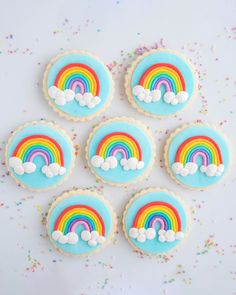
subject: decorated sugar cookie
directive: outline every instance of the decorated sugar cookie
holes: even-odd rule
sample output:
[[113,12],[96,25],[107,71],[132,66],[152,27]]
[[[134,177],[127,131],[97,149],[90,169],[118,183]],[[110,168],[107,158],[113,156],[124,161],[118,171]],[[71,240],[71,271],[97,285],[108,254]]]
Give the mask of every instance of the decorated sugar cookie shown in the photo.
[[48,213],[47,224],[48,234],[51,240],[58,250],[67,254],[84,255],[89,255],[100,250],[109,243],[113,236],[116,223],[115,215],[110,205],[103,197],[92,191],[79,189],[64,193],[59,197],[56,200],[52,205]]
[[187,214],[185,209],[181,203],[174,195],[174,194],[165,190],[157,188],[151,188],[143,190],[135,195],[129,202],[126,207],[123,216],[123,226],[126,237],[133,247],[147,254],[157,254],[169,251],[179,245],[185,238],[189,226],[189,222],[187,218]]
[[200,124],[189,124],[179,128],[171,134],[167,141],[165,148],[165,160],[168,171],[177,182],[185,186],[196,189],[203,189],[219,181],[224,175],[228,169],[229,163],[229,149],[226,141],[223,135],[214,128],[208,125]]
[[85,121],[93,118],[101,113],[109,105],[113,92],[113,88],[112,77],[105,64],[90,54],[82,51],[78,51],[74,50],[74,51],[64,53],[59,55],[52,59],[47,68],[44,75],[43,86],[44,92],[50,106],[62,116],[70,120],[77,121]]
[[142,179],[147,176],[153,166],[155,155],[155,146],[152,136],[146,126],[140,122],[131,118],[121,117],[116,117],[101,123],[93,130],[88,139],[86,150],[87,161],[90,168],[97,178],[107,183],[115,185],[124,185]]
[[6,151],[6,163],[12,177],[23,187],[33,190],[45,190],[56,186],[65,180],[71,172],[74,165],[74,155],[75,153],[72,141],[70,140],[65,131],[55,124],[51,122],[43,121],[34,121],[20,126],[11,136],[7,144]]
[[195,71],[192,64],[187,59],[177,52],[165,49],[160,49],[158,50],[153,50],[139,57],[131,66],[126,75],[126,91],[128,98],[132,105],[140,111],[147,115],[160,118],[173,115],[184,109],[192,100],[195,94],[197,85]]

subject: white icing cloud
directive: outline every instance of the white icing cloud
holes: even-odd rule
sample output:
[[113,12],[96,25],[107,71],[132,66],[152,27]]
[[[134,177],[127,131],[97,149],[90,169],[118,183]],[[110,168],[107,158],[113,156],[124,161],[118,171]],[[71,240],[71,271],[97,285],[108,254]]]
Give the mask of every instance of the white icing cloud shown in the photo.
[[184,238],[184,233],[180,231],[181,232],[176,232],[176,233],[172,230],[166,230],[168,231],[163,230],[159,230],[158,233],[158,240],[161,242],[173,242],[177,240],[180,240]]
[[[153,240],[156,236],[156,230],[153,228],[147,228],[149,229],[141,228],[140,229],[134,228],[130,228],[129,232],[129,236],[134,239],[135,239],[141,243],[143,243],[147,240]],[[164,231],[166,230],[159,230],[158,233],[158,240],[161,242],[172,242],[176,240],[180,240],[183,239],[184,235],[184,233],[182,232],[175,232],[171,230]]]
[[[108,171],[109,169],[113,169],[117,167],[118,163],[118,162],[115,156],[107,157],[105,160],[101,157],[97,155],[96,155],[91,158],[91,163],[94,167],[99,168],[100,168],[105,171]],[[138,161],[138,159],[132,157],[128,159],[124,159],[124,158],[120,160],[120,164],[123,168],[125,171],[132,170],[139,170],[143,168],[144,166],[144,162],[142,161]]]
[[51,178],[55,176],[60,175],[60,176],[65,174],[66,170],[66,168],[59,165],[60,164],[54,163],[52,163],[48,166],[46,165],[42,167],[42,170],[41,170],[43,174],[44,174],[49,178]]
[[78,92],[75,96],[75,100],[77,100],[82,107],[87,106],[89,108],[93,108],[98,104],[102,101],[101,100],[98,96],[94,96],[90,93],[84,93],[83,95],[79,93]]
[[[81,232],[81,238],[82,240],[87,242],[89,246],[94,247],[98,245],[98,244],[102,244],[105,242],[106,238],[103,236],[99,236],[99,233],[96,231],[92,231],[92,232],[85,230]],[[77,243],[79,239],[78,235],[74,232],[70,232],[65,235],[61,232],[61,231],[57,230],[52,233],[52,239],[62,244],[75,244]]]
[[135,96],[137,96],[140,101],[144,101],[146,103],[156,102],[160,100],[161,96],[161,91],[157,89],[152,91],[148,90],[150,89],[145,89],[140,85],[136,85],[133,89],[133,91],[132,91]]
[[163,97],[164,101],[168,104],[176,105],[180,103],[184,103],[188,98],[189,97],[188,93],[184,91],[180,91],[181,92],[178,92],[176,96],[174,92],[166,92]]
[[96,244],[103,244],[105,242],[106,238],[103,236],[99,236],[99,233],[96,231],[91,231],[91,232],[87,230],[85,230],[81,232],[81,238],[82,240],[87,242],[89,246],[94,247],[98,245]]
[[33,173],[36,169],[36,165],[32,162],[28,162],[22,163],[22,160],[19,158],[15,157],[11,157],[10,159],[9,157],[9,165],[12,169],[13,167],[14,172],[19,175],[23,175],[24,173],[29,174]]
[[[173,170],[175,174],[185,177],[189,175],[195,174],[198,168],[197,164],[196,163],[188,162],[184,167],[183,164],[179,162],[175,162],[172,166],[172,170]],[[225,165],[221,164],[217,167],[216,165],[212,164],[211,164],[207,166],[202,165],[199,170],[203,173],[207,173],[205,174],[209,177],[216,176],[220,176],[224,171],[224,166]]]
[[179,174],[184,177],[188,175],[190,175],[195,174],[198,168],[198,167],[196,163],[194,163],[190,162],[185,164],[187,165],[183,166],[183,164],[179,162],[175,162],[172,166],[172,170],[173,170],[175,174]]
[[222,164],[218,165],[220,166],[213,165],[215,164],[211,164],[207,166],[202,165],[200,168],[200,171],[203,173],[207,173],[205,174],[209,177],[217,176],[221,176],[224,171],[224,165]]
[[[13,167],[14,172],[19,175],[28,174],[34,173],[36,169],[36,165],[32,162],[26,162],[22,163],[22,160],[19,158],[15,157],[11,157],[10,159],[9,157],[9,165],[12,169]],[[52,163],[48,166],[46,166],[46,165],[42,167],[42,173],[43,173],[48,177],[50,178],[57,175],[62,175],[66,172],[66,168],[62,167],[56,163]]]
[[151,228],[146,229],[144,228],[136,229],[138,228],[130,228],[129,232],[129,236],[132,238],[137,239],[140,243],[144,243],[147,240],[152,240],[156,237],[156,233],[155,229]]
[[144,167],[144,163],[143,161],[139,161],[137,158],[133,157],[132,157],[128,159],[124,159],[124,158],[120,160],[121,167],[122,166],[124,167],[122,168],[126,171],[131,170],[140,170]]
[[[141,85],[137,85],[133,88],[132,92],[139,100],[144,102],[146,103],[150,103],[159,101],[161,98],[161,91],[158,89],[156,89],[151,91],[148,89],[144,89]],[[169,91],[165,93],[163,97],[164,100],[167,104],[176,105],[180,103],[184,103],[188,98],[189,96],[187,92],[183,91],[178,92],[176,96],[174,92],[169,92]]]
[[74,100],[78,101],[78,102],[82,108],[83,107],[93,108],[98,104],[102,101],[101,100],[98,96],[94,96],[90,93],[87,92],[83,94],[79,93],[76,94],[75,92],[70,89],[67,89],[63,91],[59,89],[55,86],[51,86],[48,90],[48,93],[51,98],[54,99],[56,105],[62,106],[71,101]]
[[77,243],[79,239],[78,235],[74,232],[70,232],[65,235],[61,232],[61,231],[57,230],[52,233],[52,239],[62,244],[75,244]]
[[104,160],[105,159],[97,155],[96,155],[92,157],[91,162],[92,165],[97,168],[101,168],[102,170],[107,171],[110,169],[113,169],[118,166],[117,165],[118,163],[116,157],[108,157]]

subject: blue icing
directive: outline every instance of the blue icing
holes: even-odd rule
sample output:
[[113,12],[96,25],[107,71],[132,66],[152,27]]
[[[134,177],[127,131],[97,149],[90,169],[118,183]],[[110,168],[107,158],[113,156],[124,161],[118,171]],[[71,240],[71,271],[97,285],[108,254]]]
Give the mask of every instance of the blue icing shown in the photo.
[[40,123],[36,125],[27,126],[15,135],[8,150],[8,159],[11,157],[16,147],[21,140],[28,136],[36,134],[46,135],[53,138],[61,147],[63,151],[64,157],[64,166],[66,169],[66,173],[61,176],[55,176],[51,178],[46,177],[41,171],[41,168],[46,164],[41,156],[36,156],[33,162],[37,166],[36,171],[30,174],[26,174],[20,175],[16,174],[11,167],[11,171],[18,180],[25,185],[30,188],[37,189],[43,189],[48,188],[62,181],[62,179],[66,177],[69,172],[71,167],[73,163],[73,157],[74,151],[72,146],[70,142],[65,138],[63,134],[61,134],[59,130],[52,128],[47,125],[41,124]]
[[[222,157],[225,170],[220,176],[215,176],[209,177],[204,173],[200,172],[199,168],[195,174],[186,176],[185,177],[175,174],[172,170],[172,174],[182,183],[188,186],[196,188],[204,188],[215,183],[221,179],[227,170],[229,165],[229,150],[226,142],[224,138],[217,132],[213,129],[209,127],[203,126],[194,126],[185,129],[181,131],[177,134],[175,136],[172,140],[169,146],[168,155],[168,161],[170,168],[175,161],[175,157],[177,150],[181,143],[190,137],[195,136],[203,135],[208,136],[214,140],[218,145],[221,152]],[[199,167],[202,164],[202,159],[198,156],[197,163]]]
[[[182,228],[181,232],[186,233],[187,229],[187,216],[185,210],[179,201],[171,195],[165,192],[159,191],[155,191],[153,192],[149,192],[144,194],[133,202],[128,209],[124,218],[124,222],[127,236],[129,236],[129,229],[133,227],[133,222],[137,212],[141,208],[148,203],[155,201],[162,201],[170,204],[177,210],[181,220]],[[138,242],[136,239],[129,237],[130,240],[135,246],[147,253],[156,254],[166,252],[177,246],[182,241],[166,242],[163,243],[158,240],[158,235],[152,240],[147,240],[143,243]],[[159,228],[156,228],[157,232]]]
[[[113,169],[109,169],[108,171],[105,171],[100,168],[96,168],[91,165],[92,168],[96,174],[106,181],[114,183],[121,183],[125,184],[141,176],[149,167],[152,160],[153,154],[152,146],[150,140],[148,136],[144,131],[132,124],[128,122],[123,121],[113,121],[115,122],[110,122],[106,124],[100,128],[94,133],[89,145],[88,153],[88,157],[90,160],[96,154],[96,150],[98,145],[103,138],[105,136],[113,132],[125,132],[129,134],[135,138],[139,144],[141,148],[142,154],[142,160],[144,163],[144,168],[140,170],[133,170],[125,171],[122,166],[118,163],[117,167]],[[119,162],[122,157],[118,153],[117,157],[118,161]]]
[[[48,224],[48,228],[50,236],[54,230],[54,225],[58,217],[63,210],[72,205],[86,205],[91,207],[99,213],[103,220],[105,227],[105,235],[106,239],[110,234],[112,229],[112,214],[106,204],[96,197],[92,195],[81,194],[75,195],[61,200],[52,211],[49,217]],[[75,245],[67,244],[62,244],[55,241],[57,247],[61,249],[66,252],[73,254],[86,254],[92,252],[102,246],[98,245],[94,247],[89,246],[86,241],[83,241],[80,237],[81,231],[85,230],[82,225],[76,226],[76,232],[79,237],[79,241]]]
[[131,91],[133,87],[139,84],[139,81],[143,73],[151,66],[156,63],[169,63],[177,67],[182,74],[184,78],[186,86],[186,90],[190,96],[186,102],[175,105],[168,104],[164,102],[163,97],[165,90],[164,86],[162,84],[161,89],[162,95],[161,99],[157,102],[147,103],[140,101],[137,97],[133,95],[133,99],[135,100],[135,103],[145,111],[151,114],[158,115],[168,115],[173,114],[183,109],[190,101],[193,94],[194,88],[194,77],[191,69],[187,63],[183,59],[177,55],[167,52],[162,51],[154,53],[147,56],[143,59],[140,62],[136,67],[132,75],[131,84]]
[[55,78],[61,69],[65,66],[71,63],[81,63],[86,65],[92,68],[96,73],[98,77],[100,84],[100,89],[99,96],[101,100],[99,104],[98,104],[93,108],[89,109],[88,107],[81,107],[77,101],[73,100],[69,102],[62,106],[56,105],[52,98],[51,100],[55,107],[59,109],[65,113],[71,116],[80,117],[86,117],[94,114],[98,111],[103,108],[110,96],[111,92],[111,83],[108,71],[105,68],[103,64],[94,58],[90,56],[76,53],[72,54],[66,55],[60,58],[52,65],[48,74],[48,80],[47,84],[49,88],[54,85]]

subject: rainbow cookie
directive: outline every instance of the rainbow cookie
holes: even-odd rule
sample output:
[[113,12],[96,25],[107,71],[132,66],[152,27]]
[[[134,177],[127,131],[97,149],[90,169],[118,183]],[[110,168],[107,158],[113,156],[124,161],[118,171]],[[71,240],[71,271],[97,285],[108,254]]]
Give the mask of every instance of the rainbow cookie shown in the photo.
[[141,179],[147,176],[154,163],[155,155],[155,146],[152,136],[146,126],[142,124],[142,123],[131,118],[121,117],[117,117],[101,123],[92,131],[87,142],[86,153],[88,164],[91,170],[97,178],[107,183],[115,185],[124,185]]
[[56,200],[52,205],[48,213],[47,224],[48,234],[51,240],[58,250],[67,254],[86,255],[99,251],[106,245],[107,245],[113,236],[116,223],[115,215],[109,203],[101,196],[94,192],[87,190],[78,189],[64,193],[59,197]]
[[157,254],[169,251],[179,245],[186,235],[189,226],[189,222],[186,211],[181,203],[174,195],[174,194],[165,190],[157,188],[148,188],[134,195],[134,197],[130,200],[125,209],[123,216],[123,227],[126,237],[133,247],[147,254]]
[[165,148],[165,160],[168,171],[172,177],[179,183],[190,188],[201,189],[205,188],[219,181],[228,169],[229,163],[229,149],[226,141],[223,135],[214,128],[208,125],[200,124],[196,124],[187,124],[173,132],[168,139]]
[[177,52],[165,49],[161,49],[157,50],[153,50],[139,57],[131,66],[127,73],[125,82],[126,92],[129,100],[134,107],[147,115],[160,118],[168,116],[174,115],[186,107],[192,100],[197,88],[196,77],[195,71],[191,63],[184,57]]
[[77,121],[85,121],[93,118],[101,113],[109,104],[112,97],[113,89],[112,77],[106,66],[95,57],[88,53],[75,50],[61,54],[52,59],[52,60],[47,67],[44,75],[43,84],[44,93],[51,107],[62,116],[70,120]]
[[13,133],[8,142],[6,149],[6,162],[10,173],[16,181],[19,184],[23,187],[38,191],[39,190],[45,190],[56,186],[67,178],[71,171],[74,165],[74,155],[75,153],[72,142],[65,132],[58,126],[51,122],[43,121],[35,121],[22,125]]

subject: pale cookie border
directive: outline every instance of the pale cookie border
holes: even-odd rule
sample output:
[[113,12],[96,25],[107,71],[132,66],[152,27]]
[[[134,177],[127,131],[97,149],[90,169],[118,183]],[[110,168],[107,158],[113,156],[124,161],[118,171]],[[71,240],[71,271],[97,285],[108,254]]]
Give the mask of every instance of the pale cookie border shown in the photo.
[[[52,58],[49,62],[46,67],[46,69],[43,75],[43,92],[49,106],[57,113],[62,117],[68,120],[76,122],[80,121],[81,122],[89,121],[98,116],[108,108],[112,100],[114,92],[114,84],[111,72],[108,69],[105,63],[102,61],[96,56],[86,51],[80,50],[70,50],[59,54]],[[48,94],[48,89],[47,85],[48,77],[50,70],[54,63],[61,58],[71,54],[78,54],[85,55],[92,58],[96,60],[104,66],[104,69],[107,73],[108,77],[110,81],[110,85],[111,89],[106,102],[103,106],[103,107],[93,114],[83,117],[70,115],[59,109],[52,101]]]
[[[99,252],[109,244],[111,243],[114,237],[117,226],[117,216],[114,210],[109,201],[104,198],[104,196],[99,193],[96,192],[89,189],[77,188],[75,188],[71,190],[68,190],[60,194],[53,202],[49,209],[47,216],[46,223],[46,228],[49,239],[58,252],[59,252],[67,256],[80,257],[88,257],[94,254]],[[102,202],[107,206],[108,210],[111,214],[112,222],[111,231],[106,240],[100,247],[98,247],[89,253],[78,254],[72,253],[67,252],[61,249],[52,238],[49,230],[49,226],[48,226],[51,213],[59,203],[63,200],[79,194],[88,196],[88,198],[92,196],[98,199]]]
[[[30,121],[22,125],[21,125],[16,129],[11,134],[7,142],[5,150],[5,161],[7,169],[9,172],[11,176],[20,187],[27,189],[32,192],[43,192],[48,191],[55,188],[67,180],[74,168],[75,164],[75,151],[74,144],[69,136],[64,129],[63,129],[53,121],[43,120],[33,120],[35,121]],[[72,153],[72,163],[70,168],[67,174],[59,181],[56,184],[46,188],[32,188],[29,186],[22,183],[14,174],[8,162],[9,160],[9,156],[8,152],[9,148],[13,141],[16,135],[25,128],[29,127],[34,125],[44,125],[57,130],[65,139],[71,146],[73,152]]]
[[[125,90],[129,101],[133,107],[141,113],[153,118],[161,119],[173,117],[183,111],[187,109],[193,102],[198,93],[198,86],[199,84],[198,73],[195,67],[194,66],[193,62],[183,54],[177,51],[168,49],[161,48],[159,49],[154,49],[147,52],[138,57],[131,65],[128,69],[126,74],[125,77]],[[162,115],[157,115],[150,113],[142,108],[143,107],[139,106],[133,97],[131,86],[131,81],[133,73],[136,68],[141,61],[145,58],[150,55],[159,52],[167,52],[171,54],[174,54],[178,56],[184,60],[184,61],[189,67],[193,74],[194,86],[192,95],[187,104],[183,108],[176,112],[172,114]]]
[[[171,132],[166,141],[164,147],[164,161],[166,169],[168,173],[175,182],[185,188],[195,191],[203,191],[217,184],[224,179],[226,174],[229,172],[232,160],[231,151],[231,144],[225,134],[215,126],[211,124],[201,122],[197,123],[191,122],[193,123],[188,123],[184,124],[179,127],[178,127]],[[203,187],[195,187],[189,186],[183,183],[176,178],[174,173],[169,165],[168,158],[169,147],[176,135],[184,130],[195,126],[198,126],[210,128],[216,132],[224,139],[229,151],[229,161],[228,168],[224,173],[224,174],[219,180],[214,183],[207,185],[209,186]]]
[[[163,255],[172,253],[176,251],[182,245],[189,235],[190,230],[191,226],[192,220],[190,213],[190,210],[183,199],[183,198],[171,191],[164,188],[158,187],[151,187],[143,189],[135,193],[134,193],[125,206],[123,213],[122,220],[122,227],[125,237],[129,243],[134,249],[140,253],[141,253],[146,256],[153,257],[158,257],[159,255]],[[127,212],[132,204],[138,199],[143,197],[144,195],[148,193],[152,193],[153,192],[161,192],[169,194],[171,196],[177,200],[181,205],[185,211],[186,215],[186,224],[187,222],[186,230],[184,234],[184,238],[180,241],[178,245],[166,252],[162,252],[154,253],[147,252],[136,246],[132,241],[128,235],[125,224],[125,220]]]
[[[88,166],[93,175],[99,180],[106,184],[109,184],[118,187],[124,187],[130,184],[132,184],[137,183],[137,182],[142,180],[149,175],[153,167],[156,160],[156,146],[154,138],[151,132],[144,123],[143,123],[138,120],[134,119],[131,117],[121,116],[117,116],[119,117],[114,117],[101,122],[97,124],[90,133],[86,143],[85,151],[85,155]],[[91,164],[88,156],[89,148],[90,143],[95,133],[101,128],[105,125],[112,123],[113,122],[127,122],[134,125],[139,128],[144,132],[145,132],[150,142],[152,148],[153,154],[151,161],[148,168],[139,176],[130,181],[123,183],[122,182],[116,183],[109,181],[108,181],[104,179],[96,173]]]

